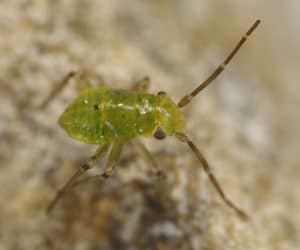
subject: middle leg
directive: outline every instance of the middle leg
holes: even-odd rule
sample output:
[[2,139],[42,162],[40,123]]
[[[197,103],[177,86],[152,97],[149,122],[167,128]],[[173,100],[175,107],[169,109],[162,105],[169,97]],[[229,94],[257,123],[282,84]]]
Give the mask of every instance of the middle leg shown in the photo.
[[71,188],[73,188],[84,183],[89,182],[87,181],[98,180],[106,179],[111,176],[112,176],[113,172],[114,169],[117,164],[120,157],[123,145],[123,142],[117,142],[119,141],[115,142],[108,157],[107,163],[104,172],[92,176],[86,177],[73,183],[72,182]]
[[150,78],[147,76],[146,76],[141,79],[137,81],[133,84],[132,90],[134,91],[143,92],[147,92],[148,88],[149,90],[150,82]]
[[153,168],[156,176],[160,177],[164,177],[165,175],[165,174],[161,168],[159,166],[151,154],[145,146],[139,139],[135,139],[134,141],[133,139],[133,144],[140,153],[144,159],[147,163],[148,164]]

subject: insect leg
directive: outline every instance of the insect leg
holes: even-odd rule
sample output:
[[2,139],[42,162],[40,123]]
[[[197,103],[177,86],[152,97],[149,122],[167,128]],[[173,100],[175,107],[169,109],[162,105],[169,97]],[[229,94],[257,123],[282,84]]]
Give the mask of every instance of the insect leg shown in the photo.
[[72,184],[71,188],[75,187],[84,183],[88,181],[94,180],[105,179],[111,176],[113,173],[114,168],[117,164],[120,157],[123,144],[123,142],[116,142],[113,146],[109,155],[106,167],[104,172],[102,173],[87,177],[77,181]]
[[145,77],[141,79],[134,83],[133,88],[132,86],[132,90],[140,92],[147,92],[148,88],[149,90],[150,82],[150,78],[147,76],[145,76]]
[[101,176],[105,178],[106,178],[110,177],[113,173],[114,167],[116,166],[121,154],[123,143],[122,141],[116,141],[112,148],[112,149],[109,155],[106,167],[104,172],[101,174],[99,175]]
[[225,203],[234,210],[241,217],[245,219],[249,218],[247,214],[239,208],[228,198],[227,197],[221,187],[216,178],[211,171],[211,169],[208,163],[205,158],[200,151],[190,139],[190,138],[185,135],[185,134],[178,132],[176,134],[175,132],[175,137],[179,140],[187,144],[191,149],[194,153],[197,158],[200,162],[202,166],[202,167],[208,176],[210,180]]
[[79,91],[83,91],[82,90],[92,86],[87,76],[92,76],[92,73],[91,72],[81,71],[71,71],[56,85],[50,93],[45,99],[39,106],[40,109],[42,109],[46,108],[49,103],[65,88],[68,83],[70,83],[70,80],[76,77],[77,79],[78,77],[78,81],[76,81],[78,88]]
[[260,23],[260,20],[257,20],[249,29],[243,36],[234,48],[226,58],[223,63],[218,66],[208,78],[204,81],[194,90],[189,94],[183,97],[178,103],[178,107],[183,107],[187,105],[197,94],[211,83],[216,79],[235,55],[237,52],[245,42],[247,39]]
[[47,213],[50,213],[53,209],[59,199],[67,192],[69,188],[73,186],[74,182],[81,176],[86,173],[86,171],[92,168],[93,168],[96,163],[97,162],[103,158],[109,147],[109,143],[99,147],[94,155],[89,158],[73,175],[61,189],[57,192],[55,197],[54,198],[49,204],[47,208]]
[[165,175],[161,168],[160,168],[155,160],[151,154],[145,146],[140,140],[136,139],[132,141],[134,145],[142,156],[147,163],[148,164],[154,169],[155,173],[156,176],[160,177]]
[[55,98],[58,93],[62,91],[65,86],[70,82],[70,80],[76,76],[76,74],[79,74],[75,71],[71,71],[56,85],[46,98],[42,102],[39,106],[40,109],[42,109],[46,108],[50,101]]

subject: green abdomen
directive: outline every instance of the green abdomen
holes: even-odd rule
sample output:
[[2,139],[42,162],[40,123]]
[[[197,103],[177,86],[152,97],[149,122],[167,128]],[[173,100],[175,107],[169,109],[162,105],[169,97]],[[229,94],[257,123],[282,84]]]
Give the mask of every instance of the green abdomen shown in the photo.
[[105,143],[115,139],[128,139],[140,135],[151,135],[157,125],[158,115],[156,107],[159,105],[157,97],[153,95],[145,93],[132,92],[124,90],[113,90],[106,88],[93,88],[85,91],[67,108],[59,120],[60,125],[66,130],[71,137],[84,142],[94,144]]

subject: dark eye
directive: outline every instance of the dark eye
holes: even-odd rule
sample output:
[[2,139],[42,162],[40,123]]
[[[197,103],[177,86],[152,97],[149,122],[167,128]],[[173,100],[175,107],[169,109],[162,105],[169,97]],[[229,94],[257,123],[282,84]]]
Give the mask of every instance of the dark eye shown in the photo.
[[166,133],[161,129],[163,128],[158,127],[154,133],[154,137],[159,140],[161,140],[165,138],[166,137]]

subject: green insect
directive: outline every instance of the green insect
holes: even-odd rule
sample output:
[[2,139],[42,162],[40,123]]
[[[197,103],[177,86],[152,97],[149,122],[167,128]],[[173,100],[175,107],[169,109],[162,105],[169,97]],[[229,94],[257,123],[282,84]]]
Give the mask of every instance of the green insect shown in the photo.
[[112,90],[108,88],[100,87],[102,88],[90,88],[83,92],[65,111],[59,119],[59,123],[68,133],[72,137],[82,142],[93,144],[105,144],[115,140],[121,141],[130,139],[140,135],[147,136],[152,136],[154,131],[159,128],[163,128],[167,135],[172,135],[177,131],[181,131],[184,126],[184,119],[183,115],[174,102],[166,95],[154,95],[142,92],[123,90]]
[[[248,218],[247,214],[240,209],[226,196],[210,168],[205,158],[189,137],[182,132],[185,126],[185,119],[180,109],[188,104],[197,94],[211,83],[224,69],[244,43],[249,35],[256,29],[260,22],[258,19],[250,28],[238,43],[220,66],[216,68],[214,72],[192,92],[181,99],[177,104],[164,92],[160,92],[156,95],[145,93],[150,79],[146,78],[136,84],[134,90],[113,90],[109,88],[102,87],[96,88],[90,88],[82,92],[67,108],[61,116],[59,120],[60,126],[72,137],[77,140],[87,143],[100,145],[95,154],[88,159],[84,165],[80,167],[64,186],[56,195],[49,205],[47,211],[50,212],[54,207],[58,200],[70,189],[75,185],[78,178],[84,174],[88,170],[94,167],[95,164],[104,157],[105,153],[110,150],[106,167],[103,173],[96,176],[102,178],[106,178],[111,176],[120,156],[124,142],[132,139],[145,159],[155,170],[157,175],[162,175],[162,171],[147,149],[136,137],[141,136],[153,136],[157,139],[163,139],[167,136],[174,136],[180,141],[187,144],[200,162],[202,167],[207,174],[210,180],[225,203],[234,210],[243,218]],[[69,81],[76,73],[71,71],[56,89],[55,88],[41,106],[45,107],[49,102]]]

